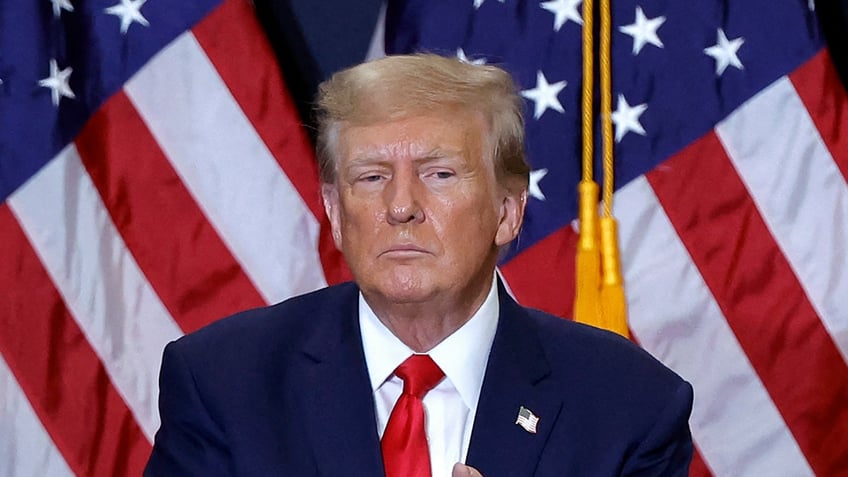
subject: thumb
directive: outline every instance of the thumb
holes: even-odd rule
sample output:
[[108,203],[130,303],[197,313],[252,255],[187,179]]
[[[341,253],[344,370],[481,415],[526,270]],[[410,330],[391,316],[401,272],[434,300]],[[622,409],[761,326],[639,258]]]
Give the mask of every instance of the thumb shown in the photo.
[[482,477],[482,474],[476,469],[470,466],[465,465],[461,463],[456,463],[453,468],[452,473],[452,477]]

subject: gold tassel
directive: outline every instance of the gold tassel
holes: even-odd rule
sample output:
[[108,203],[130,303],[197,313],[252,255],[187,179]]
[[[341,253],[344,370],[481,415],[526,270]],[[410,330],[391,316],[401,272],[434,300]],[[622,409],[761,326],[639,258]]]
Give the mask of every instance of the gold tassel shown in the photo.
[[594,181],[584,179],[578,184],[579,202],[579,240],[577,245],[576,266],[576,289],[574,317],[576,321],[597,326],[601,315],[599,307],[601,278],[601,269],[600,242],[598,223],[599,218],[597,209],[599,188]]
[[583,0],[583,74],[582,97],[582,179],[578,186],[578,200],[579,237],[575,262],[576,282],[574,309],[574,319],[579,322],[597,326],[600,316],[600,286],[601,272],[598,215],[599,186],[593,179],[592,161],[593,157],[593,69],[593,0]]
[[601,260],[603,269],[600,295],[603,327],[627,338],[630,337],[627,321],[626,301],[618,245],[616,220],[610,216],[600,218]]
[[604,214],[598,212],[599,186],[592,178],[593,144],[593,43],[593,0],[583,0],[583,63],[582,118],[583,147],[582,154],[582,179],[578,187],[579,200],[578,213],[580,228],[576,259],[576,288],[574,316],[576,321],[612,331],[629,338],[626,305],[618,245],[616,222],[612,215],[614,165],[613,158],[613,140],[611,116],[611,63],[610,59],[611,29],[610,0],[601,0],[600,11],[601,24],[599,57],[601,86],[600,91],[601,106],[600,110],[604,183]]

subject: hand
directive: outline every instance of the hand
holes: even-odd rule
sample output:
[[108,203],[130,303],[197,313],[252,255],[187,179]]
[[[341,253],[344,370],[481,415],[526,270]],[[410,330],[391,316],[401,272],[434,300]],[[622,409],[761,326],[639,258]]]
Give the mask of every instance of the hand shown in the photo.
[[482,477],[481,473],[473,467],[465,465],[461,463],[456,463],[453,468],[452,473],[452,477]]

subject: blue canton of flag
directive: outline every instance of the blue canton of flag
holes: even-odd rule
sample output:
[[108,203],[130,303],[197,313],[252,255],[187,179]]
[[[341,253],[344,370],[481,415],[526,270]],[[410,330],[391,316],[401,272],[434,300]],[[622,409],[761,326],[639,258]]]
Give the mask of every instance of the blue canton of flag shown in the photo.
[[38,2],[17,2],[2,7],[2,20],[0,64],[0,112],[0,199],[4,200],[16,189],[74,139],[90,116],[160,49],[210,11],[220,1],[210,0],[182,3],[165,8],[153,2],[146,6],[146,0],[108,0],[82,3],[69,0],[46,0]]

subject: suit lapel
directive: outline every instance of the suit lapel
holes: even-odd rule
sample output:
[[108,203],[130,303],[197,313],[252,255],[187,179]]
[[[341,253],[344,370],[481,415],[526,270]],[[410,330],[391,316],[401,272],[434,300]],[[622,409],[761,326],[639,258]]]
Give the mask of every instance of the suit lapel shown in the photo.
[[[466,463],[479,469],[483,475],[532,475],[535,469],[547,438],[561,410],[562,400],[548,379],[550,368],[545,356],[534,325],[524,310],[513,301],[499,282],[500,314],[498,326],[489,359],[479,400]],[[529,432],[515,422],[522,405],[539,418],[535,433]]]
[[358,290],[353,285],[345,289],[339,303],[324,305],[315,320],[316,326],[314,334],[304,345],[304,361],[301,378],[305,427],[313,439],[319,473],[323,475],[348,475],[354,470],[357,474],[379,476],[383,475],[382,461],[376,423],[373,397],[361,342],[357,308]]

